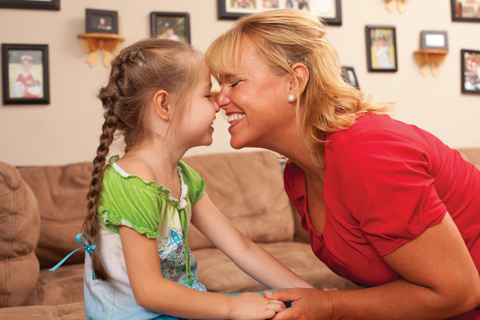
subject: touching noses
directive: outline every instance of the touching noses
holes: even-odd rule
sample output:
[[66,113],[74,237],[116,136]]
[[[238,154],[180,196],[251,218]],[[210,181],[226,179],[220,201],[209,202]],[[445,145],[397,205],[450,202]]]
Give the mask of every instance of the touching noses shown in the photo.
[[227,106],[230,102],[230,100],[225,93],[223,88],[222,88],[219,93],[215,101],[216,101],[217,105],[218,103],[219,108],[223,108]]

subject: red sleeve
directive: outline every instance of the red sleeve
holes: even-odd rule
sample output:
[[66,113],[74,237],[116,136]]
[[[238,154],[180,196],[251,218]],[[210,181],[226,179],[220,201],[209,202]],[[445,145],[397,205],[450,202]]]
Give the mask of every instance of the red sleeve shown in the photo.
[[337,176],[341,177],[338,182],[344,205],[358,223],[366,238],[381,256],[390,253],[419,235],[426,229],[441,222],[446,212],[446,208],[438,196],[434,183],[434,178],[430,173],[431,168],[429,156],[413,141],[391,134],[383,132],[367,134],[357,138],[353,138],[343,143],[336,151],[339,161]]

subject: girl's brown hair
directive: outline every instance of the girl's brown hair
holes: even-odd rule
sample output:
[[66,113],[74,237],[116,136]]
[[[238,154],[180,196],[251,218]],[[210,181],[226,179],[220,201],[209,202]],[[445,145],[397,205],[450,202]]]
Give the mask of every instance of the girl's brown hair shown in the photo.
[[321,20],[313,15],[299,10],[289,9],[262,12],[243,17],[237,20],[232,28],[218,38],[211,44],[206,53],[207,62],[214,76],[219,80],[220,75],[234,75],[243,78],[236,70],[241,52],[241,41],[245,36],[254,43],[258,55],[277,73],[288,73],[297,81],[295,74],[291,66],[295,63],[301,63],[306,66],[309,72],[309,80],[305,90],[302,95],[297,94],[297,124],[305,142],[318,164],[322,164],[323,152],[322,146],[325,142],[325,133],[347,128],[353,124],[358,114],[369,112],[387,112],[387,107],[374,105],[370,99],[363,99],[363,93],[345,82],[342,75],[337,51],[325,36],[325,27]]
[[[172,120],[190,96],[189,92],[197,80],[198,67],[203,55],[187,44],[173,40],[145,39],[137,42],[121,50],[112,62],[108,84],[100,89],[98,97],[102,102],[105,120],[103,125],[97,154],[93,161],[92,179],[87,197],[87,213],[83,227],[88,236],[94,244],[100,224],[97,213],[101,200],[100,196],[102,185],[102,178],[110,146],[116,133],[122,135],[125,143],[125,152],[144,139],[149,132],[149,128],[145,124],[145,106],[158,90],[162,89],[169,93],[176,107],[172,112]],[[97,251],[92,250],[92,262],[96,278],[103,280],[109,280],[109,276],[100,260]]]

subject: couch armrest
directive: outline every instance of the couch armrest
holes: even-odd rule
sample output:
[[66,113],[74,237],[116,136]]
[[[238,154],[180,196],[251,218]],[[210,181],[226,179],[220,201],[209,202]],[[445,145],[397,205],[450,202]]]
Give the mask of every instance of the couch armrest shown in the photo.
[[38,243],[40,232],[40,216],[37,200],[31,188],[27,185],[16,168],[0,161],[0,307],[20,306],[32,289],[37,281],[39,273],[39,263],[34,251]]

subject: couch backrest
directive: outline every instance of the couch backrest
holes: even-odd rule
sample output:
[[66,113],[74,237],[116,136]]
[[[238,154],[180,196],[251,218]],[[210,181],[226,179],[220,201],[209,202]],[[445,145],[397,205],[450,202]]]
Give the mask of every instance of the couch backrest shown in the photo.
[[[20,173],[35,193],[39,204],[41,220],[40,240],[35,251],[42,268],[51,268],[69,253],[80,246],[75,240],[76,234],[80,233],[86,210],[86,196],[90,182],[92,164],[85,162],[58,166],[43,166],[19,168]],[[80,250],[67,260],[66,264],[84,262],[84,250]]]
[[[293,213],[283,189],[283,181],[282,170],[277,157],[272,152],[259,152],[215,154],[188,157],[184,160],[201,174],[205,180],[210,198],[241,232],[254,241],[267,242],[293,239],[294,229]],[[69,165],[28,167],[18,169],[23,178],[33,190],[38,200],[41,218],[41,229],[40,238],[36,252],[42,268],[53,266],[69,253],[79,247],[75,240],[76,233],[80,233],[86,209],[86,195],[89,187],[92,165],[88,161]],[[192,227],[190,233],[189,241],[192,249],[213,246],[201,233]],[[66,264],[83,262],[84,251],[80,250],[67,260]]]
[[[205,155],[188,157],[184,161],[195,169],[206,182],[206,191],[213,202],[220,210],[242,233],[255,242],[289,241],[294,239],[294,219],[293,212],[285,192],[283,182],[283,173],[278,157],[271,152],[265,151],[257,152],[243,152]],[[189,241],[192,248],[201,248],[213,246],[199,231],[191,227],[189,235]]]
[[460,148],[458,150],[464,159],[472,163],[476,168],[480,170],[480,148]]

